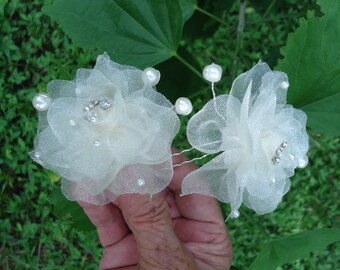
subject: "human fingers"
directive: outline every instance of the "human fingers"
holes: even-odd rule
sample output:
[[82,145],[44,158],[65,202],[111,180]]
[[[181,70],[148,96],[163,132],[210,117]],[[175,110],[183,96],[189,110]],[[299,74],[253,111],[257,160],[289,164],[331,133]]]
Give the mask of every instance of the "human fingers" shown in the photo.
[[121,212],[119,208],[114,205],[110,203],[105,205],[95,205],[84,202],[78,201],[78,203],[82,208],[96,228],[100,239],[101,244],[104,248],[112,245],[118,242],[124,238],[129,232],[129,230],[124,220]]
[[168,204],[169,212],[170,210],[170,215],[172,219],[176,219],[180,217],[181,217],[181,213],[179,211],[176,203],[175,194],[171,189],[167,188],[165,191],[166,200]]
[[134,236],[131,233],[126,236],[117,243],[108,247],[104,248],[103,254],[100,265],[100,270],[118,269],[135,266],[135,268],[138,263],[138,259],[139,259],[136,242]]
[[170,212],[166,198],[166,191],[154,195],[150,203],[149,195],[131,194],[122,195],[114,202],[121,210],[127,224],[135,237],[140,258],[139,265],[141,269],[180,269],[187,270],[196,269],[195,263],[190,253],[185,248],[174,232]]
[[[184,176],[198,168],[190,162],[174,168],[174,175],[169,187],[174,190],[176,194],[176,203],[182,217],[175,220],[174,225],[174,230],[179,238],[192,253],[196,260],[197,265],[199,269],[229,269],[231,264],[232,252],[232,247],[220,208],[217,202],[214,198],[204,195],[195,194],[183,196],[179,196]],[[179,164],[187,160],[183,155],[174,156],[174,164]]]
[[[224,225],[223,217],[219,206],[217,200],[212,197],[204,195],[196,194],[188,195],[184,196],[180,196],[181,188],[182,183],[185,176],[191,172],[197,169],[197,166],[192,163],[187,163],[180,166],[174,168],[174,173],[173,178],[169,186],[173,191],[177,194],[176,199],[177,206],[179,210],[184,217],[192,220],[222,224]],[[177,155],[173,157],[173,164],[180,164],[188,159],[183,155]]]

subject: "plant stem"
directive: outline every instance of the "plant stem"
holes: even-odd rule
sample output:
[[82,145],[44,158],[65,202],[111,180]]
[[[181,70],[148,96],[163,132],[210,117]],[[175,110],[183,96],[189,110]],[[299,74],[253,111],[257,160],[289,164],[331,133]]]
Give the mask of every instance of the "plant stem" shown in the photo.
[[238,18],[237,36],[235,49],[233,59],[233,64],[231,74],[232,74],[232,78],[235,78],[236,77],[236,73],[238,60],[238,55],[239,51],[242,47],[242,41],[245,24],[245,14],[247,1],[245,0],[240,3]]
[[195,74],[201,79],[204,79],[203,76],[200,71],[199,71],[193,66],[183,58],[175,52],[174,55],[175,58],[177,59],[187,67]]
[[[262,21],[265,22],[265,20],[271,10],[275,4],[276,2],[276,0],[272,0],[272,1],[266,10],[262,17]],[[255,32],[256,32],[260,29],[261,25],[260,23],[256,29],[255,28]]]
[[276,0],[273,0],[268,7],[264,14],[262,18],[265,19],[275,4],[276,2]]
[[229,26],[226,22],[216,16],[209,12],[197,6],[196,5],[195,9],[205,15],[213,19],[222,24],[222,25]]

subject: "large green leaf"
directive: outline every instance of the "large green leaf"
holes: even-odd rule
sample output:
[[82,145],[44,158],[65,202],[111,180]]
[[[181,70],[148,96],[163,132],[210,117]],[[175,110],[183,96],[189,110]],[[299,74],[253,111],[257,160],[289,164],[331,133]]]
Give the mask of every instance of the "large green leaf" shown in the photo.
[[251,265],[249,270],[275,270],[277,266],[307,257],[310,252],[318,252],[325,248],[328,245],[340,241],[340,229],[324,229],[319,229],[305,232],[291,236],[279,239],[271,240],[264,248],[259,255]]
[[339,40],[340,34],[340,2],[332,0],[317,0],[324,15],[318,18],[309,11],[307,19],[301,19],[298,29],[288,37],[287,45],[281,51],[284,57],[278,64],[276,69],[284,71],[288,74],[290,82],[290,87],[288,93],[288,102],[300,108],[306,112],[308,116],[308,125],[316,131],[332,135],[340,135],[340,44]]
[[[163,61],[173,56],[179,45],[183,27],[183,17],[182,10],[179,0],[76,0],[69,1],[67,0],[55,0],[52,5],[44,8],[44,12],[60,24],[63,29],[79,46],[87,48],[97,48],[100,52],[107,51],[114,60],[120,63],[133,65],[141,68],[154,65]],[[188,5],[185,5],[185,15],[187,18],[190,14]]]
[[182,9],[182,12],[184,21],[187,21],[193,14],[197,5],[197,0],[181,0],[179,1]]
[[340,135],[340,85],[339,87],[339,92],[333,95],[326,97],[315,102],[302,107],[303,110],[307,113],[308,119],[308,125],[312,127],[313,129],[329,135],[336,136]]

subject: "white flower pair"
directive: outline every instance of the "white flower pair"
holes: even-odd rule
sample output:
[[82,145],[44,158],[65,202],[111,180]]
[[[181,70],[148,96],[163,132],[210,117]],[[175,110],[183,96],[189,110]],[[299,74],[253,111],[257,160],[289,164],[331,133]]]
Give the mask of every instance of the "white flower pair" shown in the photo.
[[[48,86],[48,96],[39,96],[46,104],[39,112],[39,126],[32,158],[43,166],[59,173],[62,177],[62,189],[65,196],[72,200],[81,200],[96,204],[103,204],[112,201],[122,194],[129,193],[153,194],[161,191],[169,184],[173,173],[170,147],[173,139],[179,129],[179,120],[171,103],[153,87],[157,81],[157,73],[150,79],[147,73],[132,67],[119,65],[111,61],[106,53],[98,57],[96,65],[93,70],[79,69],[75,81],[52,81]],[[235,81],[229,95],[222,95],[211,101],[199,112],[190,119],[187,129],[189,142],[200,151],[207,153],[222,153],[204,166],[188,175],[184,180],[182,188],[183,194],[199,193],[213,196],[224,202],[230,202],[233,211],[237,210],[243,202],[260,214],[273,211],[289,188],[289,177],[294,174],[294,169],[307,163],[305,156],[308,149],[308,137],[305,130],[306,118],[304,113],[285,104],[288,83],[286,75],[280,72],[272,72],[265,63],[260,62],[254,68],[238,77]],[[42,102],[36,99],[34,105],[38,109]]]

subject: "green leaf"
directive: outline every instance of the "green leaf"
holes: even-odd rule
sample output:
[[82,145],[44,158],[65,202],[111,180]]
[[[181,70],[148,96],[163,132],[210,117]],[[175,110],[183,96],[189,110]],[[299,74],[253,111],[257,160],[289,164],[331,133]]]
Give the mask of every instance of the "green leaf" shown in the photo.
[[57,217],[61,218],[66,216],[71,217],[73,224],[74,227],[80,230],[87,231],[96,229],[95,228],[93,224],[92,224],[87,216],[84,212],[83,210],[76,202],[67,200],[63,195],[61,192],[60,187],[56,187],[53,191],[51,195],[51,201],[54,206],[54,213]]
[[61,176],[60,176],[54,172],[47,169],[45,169],[45,171],[47,174],[50,180],[51,184],[54,184],[60,181],[61,180]]
[[[116,61],[123,64],[128,64],[142,68],[155,65],[173,56],[178,48],[182,33],[183,25],[183,18],[181,6],[178,0],[99,0],[95,1],[91,0],[55,0],[52,5],[44,8],[44,12],[54,20],[58,22],[63,29],[74,41],[78,45],[85,48],[96,48],[101,52],[106,51]],[[188,16],[188,8],[184,13]]]
[[181,6],[183,16],[183,20],[186,21],[192,16],[195,10],[196,4],[197,6],[197,0],[180,0],[179,2]]
[[328,245],[340,241],[340,229],[325,229],[320,229],[308,231],[291,236],[278,239],[272,240],[266,245],[259,255],[251,265],[249,270],[261,270],[265,269],[267,270],[276,269],[276,267],[296,260],[304,258],[308,256],[310,252],[318,252],[325,248]]
[[338,136],[340,133],[340,92],[315,102],[308,105],[301,107],[307,113],[309,124],[313,129],[324,133],[333,136]]
[[318,18],[309,11],[307,19],[301,19],[300,24],[296,31],[288,36],[287,45],[281,51],[284,57],[277,65],[276,70],[282,70],[288,74],[290,82],[290,87],[288,93],[288,103],[300,108],[306,112],[308,116],[308,125],[317,132],[325,133],[331,135],[340,135],[339,121],[340,117],[339,95],[340,91],[340,44],[339,40],[340,32],[340,2],[331,0],[317,0],[324,15]]

